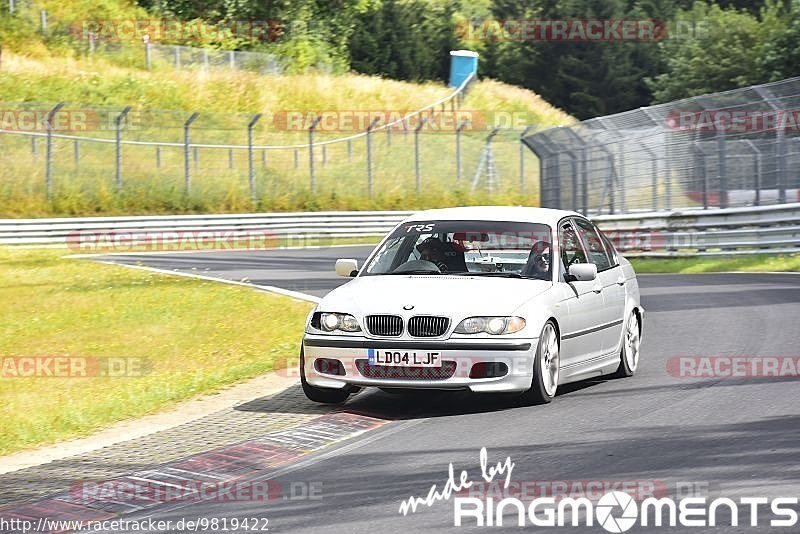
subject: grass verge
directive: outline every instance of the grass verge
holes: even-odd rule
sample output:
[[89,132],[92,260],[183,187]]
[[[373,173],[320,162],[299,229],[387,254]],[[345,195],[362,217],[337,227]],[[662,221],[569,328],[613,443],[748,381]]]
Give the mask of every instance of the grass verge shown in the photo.
[[[159,411],[177,402],[278,368],[298,353],[301,327],[311,304],[243,288],[64,258],[64,250],[14,250],[0,248],[0,357],[3,363],[0,381],[0,455],[93,432],[111,423]],[[15,377],[21,361],[8,358],[57,356],[87,358],[89,374],[93,368],[92,358],[120,357],[119,365],[135,376],[103,377]]]
[[629,258],[638,274],[653,273],[681,273],[685,274],[733,271],[758,272],[800,272],[800,254],[782,254],[780,255],[726,256],[712,257],[666,258]]

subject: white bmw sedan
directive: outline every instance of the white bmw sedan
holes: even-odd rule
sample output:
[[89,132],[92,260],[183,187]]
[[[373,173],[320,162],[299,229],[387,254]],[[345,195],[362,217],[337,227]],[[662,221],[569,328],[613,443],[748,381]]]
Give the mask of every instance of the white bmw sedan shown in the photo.
[[476,392],[519,392],[531,403],[550,403],[561,384],[603,375],[632,376],[638,367],[643,315],[636,275],[632,267],[593,223],[575,212],[525,207],[465,207],[423,211],[401,222],[374,250],[360,269],[355,259],[338,259],[335,272],[354,279],[328,294],[309,315],[302,344],[300,369],[303,390],[310,400],[325,403],[340,403],[365,386],[387,389],[466,389]]

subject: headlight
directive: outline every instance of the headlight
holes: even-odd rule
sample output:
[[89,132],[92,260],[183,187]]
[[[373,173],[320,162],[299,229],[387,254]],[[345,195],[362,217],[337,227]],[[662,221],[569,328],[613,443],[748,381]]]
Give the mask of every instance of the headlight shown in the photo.
[[348,332],[356,332],[361,330],[358,322],[355,317],[349,314],[337,313],[321,313],[319,316],[319,327],[321,330],[331,332],[337,330]]
[[467,334],[486,333],[493,335],[509,334],[518,332],[524,328],[526,324],[525,319],[521,317],[491,317],[479,316],[466,318],[455,328],[455,333]]

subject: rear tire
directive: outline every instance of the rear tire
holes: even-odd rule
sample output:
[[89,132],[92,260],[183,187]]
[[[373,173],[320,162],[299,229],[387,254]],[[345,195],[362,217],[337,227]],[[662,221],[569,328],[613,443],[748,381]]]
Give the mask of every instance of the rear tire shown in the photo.
[[641,333],[641,329],[636,312],[632,310],[625,326],[623,332],[620,354],[620,363],[618,368],[613,375],[616,378],[624,378],[633,376],[638,367],[640,354]]
[[340,404],[344,403],[353,391],[353,387],[347,386],[341,389],[325,388],[309,385],[306,379],[304,368],[305,366],[304,351],[301,347],[300,358],[300,372],[302,389],[307,398],[312,401],[325,404]]
[[522,396],[524,402],[532,404],[546,404],[551,402],[556,393],[560,371],[560,344],[557,331],[552,320],[548,320],[543,327],[537,346],[534,361],[531,387]]

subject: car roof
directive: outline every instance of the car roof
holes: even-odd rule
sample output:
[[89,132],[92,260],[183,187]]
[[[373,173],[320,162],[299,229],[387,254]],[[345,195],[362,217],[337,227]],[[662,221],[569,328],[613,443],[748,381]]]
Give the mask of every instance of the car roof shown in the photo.
[[404,221],[459,220],[501,221],[514,222],[527,222],[547,224],[554,227],[563,218],[569,216],[583,217],[576,212],[546,208],[515,206],[471,206],[467,207],[459,207],[427,210],[418,212],[409,217]]

